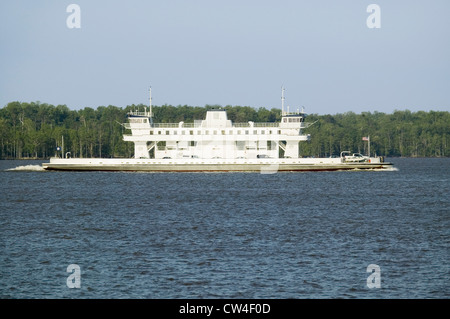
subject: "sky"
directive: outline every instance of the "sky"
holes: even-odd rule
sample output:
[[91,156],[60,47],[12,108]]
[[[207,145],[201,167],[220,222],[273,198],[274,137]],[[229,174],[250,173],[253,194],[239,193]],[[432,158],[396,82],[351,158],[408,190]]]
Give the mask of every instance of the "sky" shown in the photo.
[[[450,111],[450,0],[233,0],[130,0],[126,1],[110,0],[0,0],[0,108],[13,101],[64,104],[74,110],[83,108],[113,105],[120,107],[141,103],[149,105],[149,87],[152,87],[152,105],[234,105],[271,108],[281,108],[281,87],[285,87],[285,104],[292,111],[303,108],[306,113],[324,114],[374,112],[392,113],[396,110]],[[77,4],[80,9],[79,20],[73,18],[74,11],[67,9],[70,4]],[[370,4],[378,4],[378,18],[371,15],[376,11],[367,10]],[[379,22],[379,28],[370,28],[371,22]],[[69,28],[77,21],[80,27]]]

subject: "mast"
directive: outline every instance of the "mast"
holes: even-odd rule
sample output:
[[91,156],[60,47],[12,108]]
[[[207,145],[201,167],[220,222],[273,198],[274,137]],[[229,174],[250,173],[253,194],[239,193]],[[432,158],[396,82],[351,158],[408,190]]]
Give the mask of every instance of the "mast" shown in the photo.
[[282,110],[281,114],[283,117],[284,113],[284,102],[285,98],[284,97],[284,92],[285,90],[283,86],[280,88],[282,89],[281,104],[281,112]]
[[150,85],[149,92],[149,117],[152,118],[152,100],[151,91],[151,87]]

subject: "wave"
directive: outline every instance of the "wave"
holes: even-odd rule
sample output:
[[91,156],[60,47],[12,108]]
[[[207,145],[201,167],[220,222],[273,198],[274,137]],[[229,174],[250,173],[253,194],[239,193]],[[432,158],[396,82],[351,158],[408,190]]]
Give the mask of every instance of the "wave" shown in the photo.
[[45,169],[40,165],[27,165],[23,166],[19,166],[14,168],[7,169],[6,171],[45,171]]
[[380,171],[398,171],[400,170],[396,167],[387,167],[389,168],[380,169]]

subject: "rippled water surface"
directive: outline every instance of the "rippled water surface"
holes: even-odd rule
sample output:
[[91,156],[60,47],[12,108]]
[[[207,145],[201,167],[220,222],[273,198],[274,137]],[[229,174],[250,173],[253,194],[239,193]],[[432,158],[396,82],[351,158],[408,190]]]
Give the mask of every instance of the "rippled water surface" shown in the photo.
[[[132,173],[110,172],[42,172],[37,161],[0,161],[0,298],[449,298],[450,261],[450,159],[391,159],[399,170],[387,172],[370,171],[282,173],[273,174],[233,173]],[[80,268],[81,287],[70,289],[67,285],[67,266],[76,263]],[[371,264],[380,266],[381,288],[367,288],[367,267]]]

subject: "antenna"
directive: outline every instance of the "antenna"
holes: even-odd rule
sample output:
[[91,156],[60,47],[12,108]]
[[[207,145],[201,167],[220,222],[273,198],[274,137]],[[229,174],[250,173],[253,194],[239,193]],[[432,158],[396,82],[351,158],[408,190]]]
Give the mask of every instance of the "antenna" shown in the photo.
[[152,115],[152,100],[151,91],[151,87],[150,85],[149,92],[149,116],[151,119]]
[[285,90],[283,86],[280,88],[282,89],[281,104],[281,110],[282,112],[281,114],[283,117],[284,113],[284,100],[285,100],[284,96],[284,92]]

